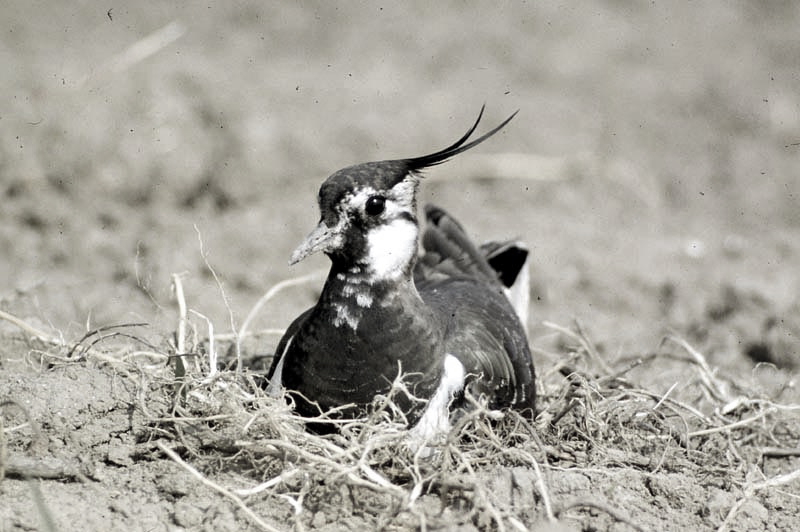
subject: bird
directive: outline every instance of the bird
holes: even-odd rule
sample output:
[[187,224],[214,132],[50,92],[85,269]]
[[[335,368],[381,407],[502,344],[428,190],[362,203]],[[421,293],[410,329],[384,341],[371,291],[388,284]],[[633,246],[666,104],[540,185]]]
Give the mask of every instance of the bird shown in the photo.
[[[512,120],[518,111],[490,131],[469,141],[482,119],[485,104],[471,128],[451,146],[421,157],[362,163],[338,170],[322,183],[317,197],[320,213],[319,223],[291,255],[290,266],[318,252],[328,255],[331,265],[317,302],[292,322],[278,344],[267,375],[269,396],[289,395],[298,414],[312,419],[335,410],[334,418],[352,419],[367,412],[376,397],[389,392],[400,373],[404,387],[393,399],[417,439],[430,440],[447,434],[457,413],[468,409],[467,395],[484,398],[491,408],[514,408],[533,416],[536,396],[534,366],[523,319],[527,318],[527,285],[523,286],[522,306],[516,312],[509,292],[517,281],[527,281],[528,251],[524,244],[512,240],[476,246],[458,221],[438,206],[425,206],[426,230],[421,231],[417,211],[417,192],[424,170],[443,163],[492,137]],[[330,424],[308,423],[315,432],[331,432]]]

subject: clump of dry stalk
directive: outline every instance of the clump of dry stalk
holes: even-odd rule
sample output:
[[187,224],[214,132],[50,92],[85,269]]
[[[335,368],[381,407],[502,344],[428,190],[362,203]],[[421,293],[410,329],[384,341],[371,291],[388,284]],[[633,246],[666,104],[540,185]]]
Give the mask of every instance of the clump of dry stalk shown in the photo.
[[[325,493],[345,489],[356,502],[359,494],[369,493],[371,507],[357,510],[372,514],[376,526],[400,525],[424,529],[445,524],[443,512],[432,512],[420,501],[433,497],[465,509],[463,520],[500,530],[521,529],[541,519],[579,518],[581,509],[591,508],[640,530],[623,511],[593,499],[551,500],[547,478],[565,468],[630,466],[652,472],[691,467],[709,477],[726,477],[741,490],[741,498],[729,510],[719,529],[726,530],[748,497],[798,481],[800,470],[755,481],[750,473],[768,458],[800,455],[797,421],[800,405],[786,405],[748,390],[711,368],[703,355],[679,337],[668,336],[654,354],[608,362],[577,323],[570,329],[547,323],[573,345],[555,366],[539,373],[540,410],[534,422],[512,411],[497,412],[471,397],[472,409],[457,420],[445,441],[419,448],[409,445],[407,425],[392,396],[404,387],[400,375],[388,395],[377,398],[370,415],[360,419],[334,422],[326,416],[308,420],[297,417],[287,399],[267,397],[257,374],[242,364],[241,342],[259,309],[283,289],[308,281],[308,277],[286,281],[270,290],[257,304],[240,330],[218,335],[207,317],[188,308],[179,275],[172,277],[179,309],[174,346],[166,353],[130,331],[141,323],[93,329],[71,346],[4,313],[0,315],[43,342],[58,346],[59,355],[51,355],[51,363],[73,363],[84,358],[112,364],[142,385],[137,402],[150,421],[148,437],[152,451],[165,454],[206,485],[232,501],[251,522],[265,531],[276,528],[255,510],[267,501],[277,501],[301,529],[308,526]],[[533,473],[534,497],[523,510],[500,500],[485,486],[493,471],[506,467],[521,467]],[[666,358],[683,366],[686,381],[657,392],[637,383],[632,373]],[[321,437],[306,430],[306,421],[337,423],[337,433]],[[219,369],[220,343],[227,343],[237,359],[233,370]],[[223,485],[213,479],[222,471],[235,472],[241,480],[236,486]],[[171,404],[165,405],[155,392],[161,385],[172,386]],[[128,340],[126,349],[107,345],[113,337]],[[696,391],[692,401],[680,396],[680,389]]]

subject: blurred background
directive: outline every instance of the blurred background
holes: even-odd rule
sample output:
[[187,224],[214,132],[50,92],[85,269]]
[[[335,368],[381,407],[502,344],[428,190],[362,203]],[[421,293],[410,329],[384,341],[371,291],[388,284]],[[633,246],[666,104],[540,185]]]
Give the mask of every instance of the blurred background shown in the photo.
[[[170,274],[182,274],[188,306],[212,318],[219,332],[229,329],[229,309],[238,325],[268,287],[283,279],[328,268],[323,256],[289,269],[287,257],[317,221],[316,190],[338,168],[365,161],[422,155],[448,145],[466,131],[485,102],[485,131],[519,108],[520,113],[501,133],[460,160],[428,172],[421,200],[434,201],[457,215],[478,240],[519,236],[532,248],[531,340],[545,359],[554,339],[543,320],[570,326],[576,318],[601,347],[613,355],[655,348],[665,332],[675,331],[706,348],[717,363],[744,361],[769,340],[787,346],[780,356],[797,357],[800,230],[800,3],[594,1],[572,5],[555,2],[210,2],[4,2],[0,10],[0,308],[74,341],[89,327],[145,320],[155,335],[175,330],[177,315]],[[252,328],[282,327],[314,300],[322,279],[283,293],[260,312]],[[270,337],[252,348],[269,353],[278,337]],[[209,265],[223,282],[224,298]]]

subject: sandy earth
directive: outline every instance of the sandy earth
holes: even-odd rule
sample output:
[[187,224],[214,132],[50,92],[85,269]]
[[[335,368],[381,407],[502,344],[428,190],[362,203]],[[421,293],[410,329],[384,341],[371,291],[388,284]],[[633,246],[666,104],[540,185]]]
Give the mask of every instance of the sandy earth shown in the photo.
[[[800,9],[793,4],[681,4],[600,2],[574,8],[557,3],[439,4],[400,7],[369,3],[267,6],[256,2],[187,4],[66,2],[39,4],[18,2],[0,6],[0,199],[0,404],[0,530],[500,529],[573,530],[791,530],[800,528],[800,348],[800,175]],[[450,209],[479,240],[519,235],[532,249],[530,335],[539,375],[540,413],[534,424],[478,419],[455,439],[453,454],[423,462],[415,474],[392,441],[365,461],[388,485],[339,458],[320,461],[346,442],[304,439],[283,405],[265,398],[251,379],[285,327],[319,293],[320,276],[280,292],[257,311],[240,346],[249,370],[236,374],[232,337],[264,293],[281,280],[326,270],[324,256],[289,269],[286,258],[316,221],[315,188],[335,169],[365,160],[420,155],[447,145],[464,131],[485,101],[487,128],[520,108],[509,128],[471,154],[429,173],[421,197]],[[223,371],[207,382],[210,321]],[[172,275],[178,275],[189,311],[183,337]],[[256,494],[229,496],[284,474],[288,477]],[[191,353],[183,368],[172,354]]]

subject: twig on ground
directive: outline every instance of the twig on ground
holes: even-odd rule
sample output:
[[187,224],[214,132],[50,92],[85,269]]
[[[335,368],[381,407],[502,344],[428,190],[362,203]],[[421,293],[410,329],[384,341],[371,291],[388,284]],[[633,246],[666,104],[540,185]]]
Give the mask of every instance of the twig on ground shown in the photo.
[[187,310],[182,282],[181,274],[172,274],[172,287],[175,295],[179,310],[179,317],[176,341],[176,355],[181,356],[186,353],[185,341],[186,337],[187,317]]
[[300,468],[287,471],[285,471],[269,480],[251,488],[232,490],[237,494],[243,496],[249,496],[257,494],[270,489],[303,472]]
[[[27,479],[62,479],[76,481],[85,481],[87,476],[79,466],[67,463],[57,459],[41,458],[30,458],[26,456],[10,455],[7,450],[6,431],[3,427],[3,419],[0,415],[0,481],[5,477]],[[26,419],[26,424],[33,432],[34,438],[38,438],[40,434],[39,426],[31,418],[27,409],[16,401],[8,400],[0,403],[0,412],[12,407],[20,410]]]
[[602,370],[604,374],[609,374],[613,373],[610,367],[599,354],[593,344],[588,338],[584,332],[579,322],[577,320],[573,323],[578,331],[573,331],[568,328],[546,320],[542,323],[544,326],[557,331],[578,342],[587,354],[598,366]]
[[658,401],[652,408],[653,411],[658,410],[659,408],[664,402],[667,398],[677,386],[679,382],[674,382],[671,386]]
[[772,457],[776,458],[780,458],[800,456],[800,447],[787,449],[774,447],[763,447],[760,451],[762,456]]
[[707,435],[721,432],[725,432],[746,426],[775,412],[776,410],[772,408],[767,408],[753,416],[730,424],[712,428],[690,432],[687,436],[691,438],[694,437]]
[[752,485],[752,491],[758,491],[776,486],[783,485],[794,481],[800,479],[800,468],[789,473],[776,476],[770,478]]
[[459,461],[459,466],[463,468],[474,481],[473,488],[475,497],[474,504],[478,507],[483,508],[495,522],[498,531],[504,532],[506,529],[502,516],[499,511],[489,498],[486,493],[482,483],[478,481],[478,478],[470,460],[469,460],[458,446],[449,446],[452,455]]
[[11,314],[4,311],[0,310],[0,318],[11,323],[31,335],[44,342],[61,346],[63,343],[60,338],[50,335],[33,326]]
[[5,463],[5,476],[10,478],[29,479],[56,479],[70,481],[78,481],[82,482],[87,480],[87,475],[78,464],[68,463],[62,460],[54,459],[37,458],[35,459],[22,456],[7,456]]
[[711,393],[712,397],[719,402],[728,403],[734,399],[730,392],[728,384],[718,379],[703,355],[695,349],[684,339],[673,335],[668,335],[662,342],[668,340],[683,348],[689,354],[700,369],[700,377],[707,390]]
[[[143,322],[137,323],[124,323],[99,327],[89,331],[77,341],[66,355],[67,359],[72,358],[76,350],[87,340],[93,336],[98,336],[85,347],[80,350],[79,358],[93,352],[93,347],[100,342],[114,337],[119,336],[135,340],[156,351],[156,347],[144,340],[134,335],[118,331],[116,329],[148,326],[148,324]],[[114,331],[110,334],[106,335],[103,334],[109,331]]]
[[249,508],[240,497],[226,488],[210,480],[203,475],[196,469],[181,459],[177,453],[162,442],[158,442],[158,447],[170,458],[205,485],[217,492],[233,501],[245,514],[248,518],[262,529],[271,532],[278,532],[278,529],[268,524]]
[[204,315],[192,309],[189,311],[206,321],[208,330],[208,342],[209,372],[208,377],[210,378],[214,377],[217,372],[217,361],[218,361],[215,343],[214,329],[212,321]]
[[235,339],[236,369],[238,375],[241,371],[242,367],[240,342],[234,313],[230,305],[230,302],[221,279],[209,261],[207,252],[205,250],[201,232],[195,223],[194,228],[197,234],[200,248],[200,253],[204,261],[206,267],[212,275],[219,289],[223,302],[228,313],[230,327]]
[[743,489],[744,493],[742,497],[731,507],[722,523],[716,531],[721,532],[730,529],[731,523],[742,506],[759,491],[786,484],[794,481],[800,479],[800,468],[789,473],[772,477],[768,479],[758,482],[750,482],[746,483]]
[[617,510],[601,502],[588,499],[575,499],[564,504],[558,509],[555,512],[556,517],[560,517],[564,513],[570,509],[582,507],[588,507],[596,509],[606,513],[617,521],[624,523],[641,532],[645,532],[645,529]]
[[38,484],[33,479],[28,479],[28,485],[38,513],[40,517],[43,532],[56,532],[58,528],[55,523],[52,513],[45,502],[44,497]]

